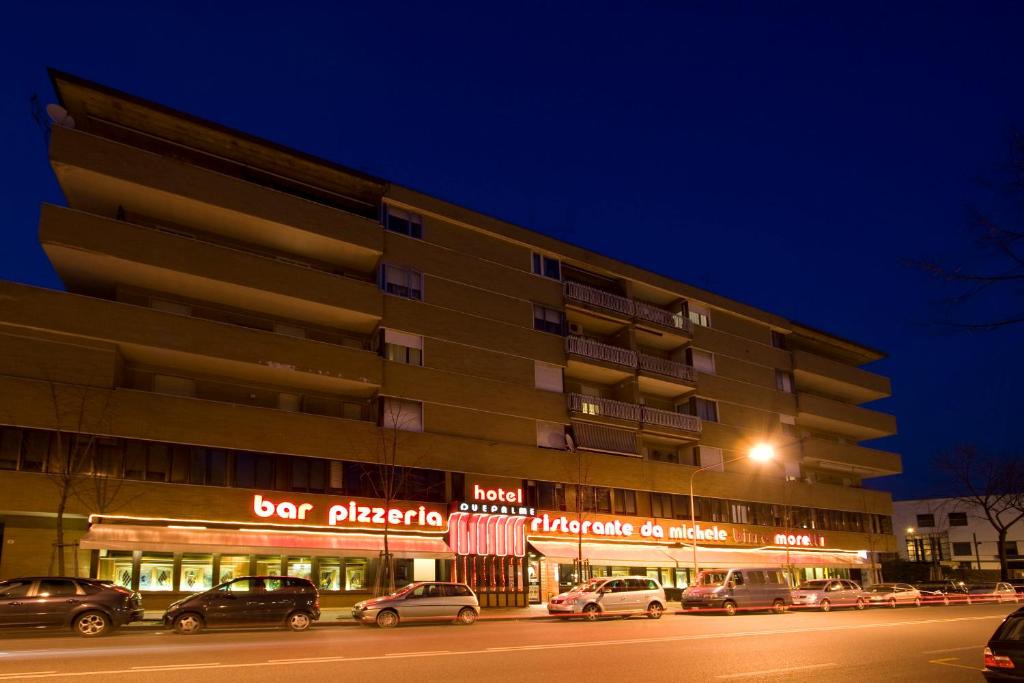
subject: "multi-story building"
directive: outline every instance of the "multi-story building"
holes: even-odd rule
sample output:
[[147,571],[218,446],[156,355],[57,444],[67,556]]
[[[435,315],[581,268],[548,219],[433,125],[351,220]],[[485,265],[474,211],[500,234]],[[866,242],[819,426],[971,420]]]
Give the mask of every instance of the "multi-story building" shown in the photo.
[[[71,118],[51,130],[50,157],[68,206],[43,206],[39,240],[68,291],[54,291],[7,282],[0,285],[0,576],[53,572],[59,552],[74,570],[140,588],[154,601],[247,572],[310,575],[330,602],[346,601],[371,587],[387,537],[400,579],[452,577],[472,583],[487,604],[519,604],[544,598],[583,574],[650,573],[671,586],[686,585],[697,567],[789,567],[797,577],[840,575],[871,581],[874,553],[894,551],[890,495],[861,487],[863,479],[900,472],[899,456],[857,444],[896,432],[893,417],[859,405],[890,395],[888,379],[858,367],[881,358],[879,352],[790,320],[429,196],[65,74],[53,73],[54,88]],[[763,443],[774,449],[774,460],[758,464],[745,454]],[[56,543],[56,512],[64,507],[62,541]]]
[[[905,560],[931,565],[935,576],[940,578],[944,570],[982,570],[995,579],[999,577],[999,534],[985,516],[983,509],[956,498],[931,498],[894,502],[893,507],[893,521],[899,557]],[[1005,554],[1011,579],[1024,577],[1024,524],[1018,522],[1009,528],[1006,541]],[[1002,522],[1007,523],[1020,512],[1009,510],[1000,515]]]

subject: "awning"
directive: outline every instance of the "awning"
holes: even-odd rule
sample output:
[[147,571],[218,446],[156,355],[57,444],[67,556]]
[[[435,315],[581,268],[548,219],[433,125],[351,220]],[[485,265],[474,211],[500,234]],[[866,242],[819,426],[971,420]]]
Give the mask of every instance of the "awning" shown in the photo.
[[[582,558],[596,564],[623,564],[650,567],[674,567],[678,564],[658,546],[583,542],[582,547]],[[579,546],[573,542],[563,542],[531,540],[530,543],[536,550],[547,558],[569,563],[579,558]]]
[[[297,531],[258,529],[246,530],[190,528],[97,523],[91,526],[80,542],[80,548],[87,549],[129,550],[168,552],[267,554],[299,554],[313,556],[337,556],[376,557],[384,548],[384,537],[379,534]],[[390,552],[397,558],[449,559],[454,555],[443,539],[391,534],[388,543]]]

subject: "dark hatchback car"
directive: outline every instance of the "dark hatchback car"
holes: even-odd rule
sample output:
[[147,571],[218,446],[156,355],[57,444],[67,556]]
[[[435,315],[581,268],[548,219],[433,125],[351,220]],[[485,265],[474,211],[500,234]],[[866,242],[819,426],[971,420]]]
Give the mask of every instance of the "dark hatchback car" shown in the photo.
[[971,604],[969,589],[965,582],[951,579],[940,581],[920,582],[912,585],[918,589],[925,604],[940,604],[944,605],[959,604]]
[[109,633],[112,629],[143,618],[140,595],[127,589],[102,583],[96,580],[70,577],[27,577],[0,581],[0,626],[16,628],[72,628],[79,636],[96,637]]
[[181,634],[195,634],[206,628],[230,627],[252,625],[270,625],[286,627],[294,631],[305,631],[320,617],[319,594],[312,582],[303,578],[271,576],[238,577],[214,587],[208,591],[197,593],[171,604],[163,616],[163,623]]
[[984,668],[983,673],[987,681],[1024,681],[1024,609],[1019,609],[1006,617],[993,634],[984,650]]

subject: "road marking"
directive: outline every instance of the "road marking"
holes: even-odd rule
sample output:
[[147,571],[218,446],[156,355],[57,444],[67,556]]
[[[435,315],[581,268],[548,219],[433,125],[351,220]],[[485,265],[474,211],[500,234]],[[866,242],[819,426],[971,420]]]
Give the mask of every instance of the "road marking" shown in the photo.
[[267,660],[267,663],[272,664],[301,663],[309,663],[324,662],[341,661],[346,659],[346,657],[338,656],[334,656],[330,657],[295,658],[285,659],[277,659]]
[[441,651],[424,651],[410,652],[388,653],[383,656],[385,657],[394,658],[424,656],[431,656],[447,654],[451,654],[451,651],[447,650]]
[[35,672],[24,672],[4,674],[0,674],[0,680],[4,680],[17,679],[24,676],[29,675],[46,675],[58,673],[55,671],[37,671]]
[[976,650],[980,652],[985,647],[985,643],[980,645],[941,649],[928,651],[923,651],[922,654],[939,654],[947,652],[951,652],[967,650]]
[[197,663],[193,664],[159,665],[143,665],[131,667],[132,670],[141,671],[157,671],[169,669],[171,670],[190,669],[196,669],[216,667],[220,666],[220,663]]
[[951,663],[954,661],[958,660],[958,657],[953,657],[949,658],[942,658],[928,661],[928,663],[966,669],[977,672],[983,671],[983,668]]
[[824,663],[822,664],[817,664],[783,668],[755,671],[743,673],[720,675],[715,677],[719,679],[733,679],[786,673],[804,670],[808,670],[833,667],[838,665],[835,663]]

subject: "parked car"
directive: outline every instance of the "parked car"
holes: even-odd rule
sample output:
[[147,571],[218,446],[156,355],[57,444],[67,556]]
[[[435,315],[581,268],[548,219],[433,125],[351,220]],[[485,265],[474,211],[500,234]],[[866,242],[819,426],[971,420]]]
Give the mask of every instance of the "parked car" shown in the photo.
[[382,628],[392,628],[404,621],[436,621],[447,620],[463,625],[472,625],[479,615],[479,603],[473,591],[466,584],[447,582],[414,582],[391,594],[356,603],[352,611],[353,619],[363,623],[373,623]]
[[1019,609],[1006,617],[995,631],[984,649],[984,666],[983,675],[987,681],[1024,681],[1024,609]]
[[864,591],[858,584],[852,581],[839,579],[821,579],[802,582],[792,593],[792,603],[794,607],[812,608],[827,612],[834,608],[843,607],[851,607],[861,610],[865,608],[867,602]]
[[1018,594],[1024,593],[1024,580],[1016,579],[1009,582],[1015,589]]
[[971,604],[971,599],[967,584],[961,580],[948,579],[943,581],[918,582],[913,585],[921,592],[922,601],[926,604],[940,604],[944,605],[957,604]]
[[64,577],[27,577],[0,581],[0,627],[36,627],[69,628],[82,637],[97,637],[109,633],[112,629],[143,618],[140,596],[136,592],[117,586],[110,586],[91,579]]
[[973,602],[995,602],[999,603],[1006,602],[1019,602],[1019,598],[1017,592],[1009,583],[1003,582],[996,582],[992,583],[987,583],[971,584],[968,588],[969,593]]
[[172,603],[163,616],[163,624],[184,635],[196,634],[204,629],[248,625],[269,625],[284,626],[294,631],[305,631],[320,617],[319,596],[317,589],[310,580],[294,577],[266,576],[248,576],[237,578]]
[[781,569],[768,568],[764,569],[728,569],[701,571],[693,584],[684,591],[682,603],[683,610],[719,611],[731,616],[740,611],[769,609],[776,613],[782,613],[792,602],[790,587]]
[[890,583],[886,584],[875,584],[867,589],[868,604],[874,606],[886,606],[895,608],[900,605],[907,605],[911,604],[917,607],[922,606],[923,600],[920,591],[912,585],[901,583]]
[[656,619],[660,618],[667,604],[665,590],[658,580],[644,576],[629,576],[625,577],[602,577],[594,578],[552,598],[548,604],[548,614],[566,616],[581,616],[590,621],[596,620],[600,615],[611,615],[628,617],[634,614],[646,614],[649,618]]

